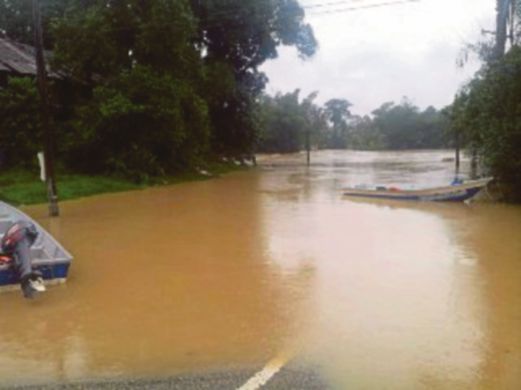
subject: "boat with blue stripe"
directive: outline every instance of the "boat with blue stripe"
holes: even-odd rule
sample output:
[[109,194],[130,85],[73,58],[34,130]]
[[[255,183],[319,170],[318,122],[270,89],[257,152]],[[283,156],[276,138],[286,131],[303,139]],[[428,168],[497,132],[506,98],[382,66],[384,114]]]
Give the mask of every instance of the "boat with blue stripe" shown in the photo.
[[373,189],[361,188],[350,188],[344,190],[344,195],[350,197],[397,200],[410,201],[454,202],[463,202],[471,199],[475,196],[488,185],[492,178],[483,178],[483,179],[464,181],[448,186],[423,189],[401,189],[393,187],[377,187]]
[[[21,221],[29,221],[36,227],[38,234],[36,240],[30,249],[33,269],[41,273],[46,285],[64,283],[67,278],[71,262],[73,257],[57,240],[30,217],[18,209],[4,202],[0,202],[0,241],[8,228],[14,223]],[[0,291],[15,289],[19,289],[20,281],[14,268],[10,262],[4,262],[0,261]]]

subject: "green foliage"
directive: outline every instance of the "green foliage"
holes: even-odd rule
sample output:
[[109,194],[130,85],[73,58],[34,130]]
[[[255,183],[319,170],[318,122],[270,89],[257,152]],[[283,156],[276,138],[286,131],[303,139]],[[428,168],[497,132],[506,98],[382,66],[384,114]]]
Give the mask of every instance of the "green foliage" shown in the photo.
[[[139,181],[201,166],[213,156],[243,157],[252,154],[258,138],[259,120],[257,103],[268,79],[257,68],[268,59],[275,58],[279,45],[294,45],[303,58],[313,55],[317,46],[311,27],[304,22],[304,11],[297,0],[146,0],[41,0],[46,47],[53,49],[52,67],[67,77],[67,81],[56,83],[65,96],[72,97],[65,102],[56,102],[62,111],[53,113],[61,121],[57,148],[66,167],[88,173],[125,175]],[[2,95],[6,102],[0,110],[9,110],[9,119],[0,119],[4,128],[15,129],[1,134],[10,165],[15,148],[28,153],[18,160],[25,163],[40,143],[38,129],[23,148],[17,148],[15,139],[37,127],[40,121],[23,98],[9,90]],[[27,43],[32,43],[31,1],[0,0],[0,34],[6,33],[10,38]]]
[[260,107],[261,113],[261,126],[262,130],[260,136],[259,151],[268,153],[272,152],[287,153],[296,152],[302,149],[306,120],[301,106],[299,103],[299,89],[294,92],[283,95],[279,94],[274,97],[264,96]]
[[348,137],[348,126],[347,122],[351,116],[349,109],[352,105],[351,103],[344,99],[332,99],[325,103],[325,112],[327,118],[332,125],[327,141],[327,147],[333,149],[344,149],[347,147]]
[[207,108],[205,102],[197,96],[189,85],[164,74],[158,74],[147,67],[138,66],[110,82],[95,89],[93,99],[81,109],[76,125],[75,144],[71,147],[70,165],[87,172],[102,172],[129,176],[142,181],[149,176],[160,176],[191,167],[199,163],[203,159],[208,142]]
[[350,118],[350,123],[346,142],[348,148],[358,150],[382,150],[387,148],[385,137],[377,126],[375,126],[374,121],[368,116],[361,117],[355,115]]
[[317,144],[319,141],[319,135],[321,131],[326,125],[325,118],[320,108],[313,103],[316,93],[311,94],[301,102],[299,102],[299,89],[291,93],[283,94],[278,94],[274,97],[267,96],[263,96],[259,104],[260,118],[260,135],[258,151],[265,152],[289,153],[298,151],[305,148],[309,133],[309,139],[312,144]]
[[[32,1],[28,0],[0,0],[0,37],[4,33],[8,37],[19,42],[31,45],[34,43],[34,38],[32,14]],[[47,48],[51,48],[54,41],[49,26],[53,18],[58,18],[63,16],[67,9],[75,0],[40,0],[44,38],[44,44]]]
[[[192,0],[192,7],[194,14],[199,20],[198,27],[197,44],[203,51],[206,65],[212,68],[216,66],[226,74],[226,80],[230,81],[230,74],[233,78],[233,82],[227,84],[227,88],[216,93],[218,99],[209,100],[210,115],[212,126],[212,148],[217,154],[239,155],[252,153],[258,127],[258,122],[255,116],[256,99],[265,87],[267,79],[263,73],[258,71],[258,67],[267,60],[277,57],[277,46],[282,45],[295,45],[303,58],[313,56],[317,46],[311,27],[304,23],[304,11],[296,0],[275,0],[269,1],[247,0]],[[227,70],[223,69],[225,63]]]
[[41,145],[42,131],[41,125],[38,93],[32,80],[25,78],[9,78],[8,85],[5,89],[0,89],[0,169],[12,167],[28,167],[37,165],[36,153],[42,149]]
[[299,104],[298,90],[292,93],[284,95],[279,94],[274,97],[264,96],[260,105],[262,114],[260,152],[294,152],[304,148],[305,133],[311,132],[311,143],[320,148],[339,149],[377,150],[388,149],[414,149],[441,148],[450,146],[448,134],[448,119],[444,113],[430,106],[422,112],[406,99],[398,105],[392,102],[386,103],[373,112],[373,117],[352,115],[349,109],[352,105],[345,99],[330,99],[322,108],[312,103],[317,94],[311,95]]
[[429,107],[422,112],[408,100],[404,99],[399,106],[392,102],[385,103],[379,108],[373,112],[373,121],[374,125],[379,131],[386,149],[391,149],[395,150],[404,149],[409,149],[442,148],[448,145],[445,137],[447,124],[444,116],[433,107]]
[[477,151],[492,174],[509,188],[507,197],[512,200],[521,200],[521,162],[519,155],[521,148],[521,106],[518,99],[521,94],[521,51],[520,47],[513,47],[501,61],[492,63],[482,69],[480,73],[457,97],[449,112],[453,130],[460,133],[469,148]]
[[209,144],[208,106],[198,90],[204,82],[203,63],[194,43],[196,25],[187,1],[159,0],[145,2],[134,0],[123,2],[112,2],[109,8],[101,1],[86,9],[79,4],[62,19],[54,22],[56,41],[54,65],[76,78],[96,85],[92,97],[77,108],[77,119],[74,124],[75,131],[70,137],[69,166],[88,172],[98,172],[122,175],[141,181],[153,176],[161,176],[199,165],[207,153]]
[[[8,171],[4,173],[0,173],[0,199],[13,204],[32,204],[43,203],[47,200],[47,196],[45,186],[40,180],[35,170],[30,171],[17,169]],[[58,186],[59,197],[62,200],[72,199],[101,193],[110,192],[126,191],[139,188],[135,183],[122,179],[113,177],[91,176],[72,174],[60,175]]]

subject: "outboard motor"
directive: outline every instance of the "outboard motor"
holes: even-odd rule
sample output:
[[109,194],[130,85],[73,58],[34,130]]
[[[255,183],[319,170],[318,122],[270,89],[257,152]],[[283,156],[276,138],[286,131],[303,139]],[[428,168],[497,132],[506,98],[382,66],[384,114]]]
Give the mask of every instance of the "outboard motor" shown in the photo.
[[34,243],[38,236],[38,232],[34,224],[26,221],[18,221],[10,226],[0,242],[0,249],[3,254],[12,258],[13,265],[18,275],[23,293],[26,298],[33,298],[37,292],[41,292],[45,291],[42,275],[41,273],[33,271],[30,253],[30,248]]

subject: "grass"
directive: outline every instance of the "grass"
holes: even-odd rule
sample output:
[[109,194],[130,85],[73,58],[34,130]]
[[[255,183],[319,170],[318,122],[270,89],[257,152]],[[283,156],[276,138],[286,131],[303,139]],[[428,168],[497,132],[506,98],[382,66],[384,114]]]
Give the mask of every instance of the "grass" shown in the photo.
[[[211,165],[207,170],[211,176],[195,172],[188,172],[173,176],[152,179],[145,183],[139,184],[127,179],[107,176],[96,176],[77,174],[59,174],[57,178],[59,201],[74,199],[98,194],[127,191],[159,185],[169,185],[193,181],[206,180],[216,176],[242,168],[228,163],[217,163]],[[46,189],[45,185],[40,179],[38,173],[18,169],[0,173],[0,199],[14,205],[25,205],[43,203],[47,201]]]
[[[73,174],[59,175],[57,186],[60,201],[109,192],[126,191],[144,187],[139,185],[127,180],[101,176],[93,176]],[[32,204],[43,203],[47,200],[45,184],[41,181],[38,175],[27,171],[19,170],[0,173],[0,199],[16,205],[23,204]]]

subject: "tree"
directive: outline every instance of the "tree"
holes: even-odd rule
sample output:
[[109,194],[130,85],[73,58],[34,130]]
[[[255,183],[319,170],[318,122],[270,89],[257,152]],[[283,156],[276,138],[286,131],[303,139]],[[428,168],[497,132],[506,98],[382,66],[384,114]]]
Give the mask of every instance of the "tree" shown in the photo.
[[208,151],[209,143],[208,107],[201,92],[204,81],[204,70],[201,56],[194,44],[196,25],[187,0],[157,0],[149,1],[130,0],[122,2],[111,2],[109,7],[101,1],[85,9],[80,2],[70,9],[66,17],[54,22],[53,31],[56,38],[54,66],[93,88],[93,96],[78,105],[73,135],[70,140],[69,165],[83,171],[121,174],[141,180],[151,176],[170,174],[202,164]]
[[352,105],[350,102],[344,99],[332,99],[325,103],[325,113],[328,120],[332,125],[331,134],[328,143],[328,147],[334,149],[341,149],[346,148],[347,144],[348,124],[347,122],[351,116],[349,109]]
[[511,49],[502,60],[487,65],[480,72],[456,98],[450,111],[451,115],[451,124],[453,128],[463,132],[468,147],[478,152],[489,171],[502,183],[507,190],[506,197],[511,200],[521,200],[521,161],[519,155],[521,148],[521,111],[518,98],[521,93],[521,48],[516,46]]
[[[0,0],[0,37],[2,33],[11,39],[30,45],[34,44],[34,36],[32,18],[32,10],[31,1],[23,0]],[[44,36],[44,43],[47,48],[51,48],[53,44],[52,34],[50,32],[50,25],[53,19],[62,17],[73,0],[41,0],[42,16],[42,20]],[[94,0],[88,1],[84,0],[83,3],[95,2]]]
[[36,153],[41,150],[42,132],[40,117],[39,98],[35,85],[30,79],[24,78],[10,78],[8,85],[5,89],[0,89],[0,168],[19,167],[32,167],[36,165]]
[[305,114],[299,103],[299,95],[300,91],[297,90],[292,93],[283,94],[278,94],[274,97],[267,96],[263,96],[260,103],[261,119],[261,130],[258,151],[272,153],[287,153],[296,152],[302,149],[304,137],[304,133],[306,129],[306,119]]
[[258,151],[271,153],[290,153],[297,152],[307,147],[308,139],[311,145],[317,145],[320,141],[321,132],[327,125],[321,108],[314,104],[313,101],[317,96],[316,92],[312,93],[301,101],[299,98],[300,90],[296,89],[294,92],[285,94],[278,94],[273,97],[266,95],[262,96],[259,103],[260,121],[260,134],[258,146]]
[[[263,62],[276,56],[279,45],[294,45],[304,59],[314,54],[317,46],[311,27],[304,22],[304,11],[297,0],[53,0],[43,0],[46,47],[54,50],[52,65],[55,71],[67,76],[69,84],[65,87],[74,99],[69,99],[70,115],[60,115],[69,121],[60,143],[68,167],[95,172],[115,172],[136,177],[165,174],[197,165],[215,156],[243,157],[252,153],[258,139],[259,117],[257,105],[268,78],[257,69]],[[0,28],[12,38],[28,43],[32,42],[31,15],[26,1],[0,0]],[[96,163],[87,164],[87,156]]]
[[447,146],[446,134],[447,122],[442,113],[437,110],[433,107],[427,107],[423,112],[405,97],[399,105],[392,102],[384,103],[381,107],[373,111],[374,124],[382,135],[384,143],[386,148],[398,150],[403,149],[414,149],[441,148]]
[[277,56],[277,46],[282,45],[295,45],[302,57],[307,58],[314,54],[317,44],[310,25],[304,23],[304,11],[297,0],[275,0],[269,1],[247,0],[192,0],[192,8],[195,16],[199,19],[197,43],[204,55],[206,64],[212,68],[218,67],[223,72],[233,76],[235,86],[224,89],[210,103],[210,113],[212,124],[212,148],[216,153],[235,155],[251,152],[255,142],[256,122],[254,115],[255,101],[266,85],[267,77],[257,69],[262,63]]

